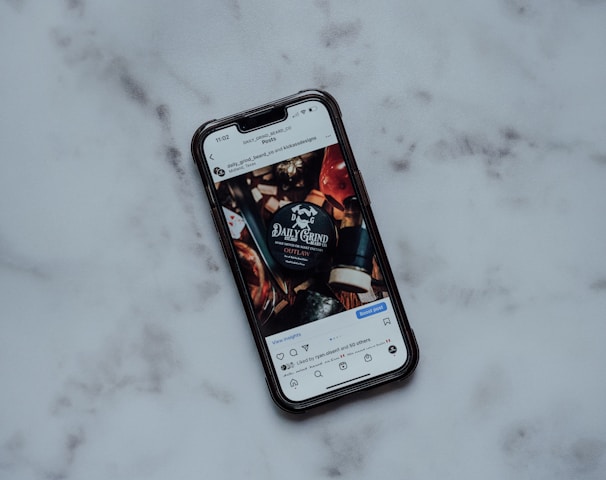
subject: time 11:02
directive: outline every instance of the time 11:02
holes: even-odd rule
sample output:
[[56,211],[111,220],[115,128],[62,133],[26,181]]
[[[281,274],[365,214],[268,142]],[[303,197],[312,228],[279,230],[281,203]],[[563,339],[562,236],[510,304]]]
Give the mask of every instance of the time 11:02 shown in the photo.
[[229,135],[227,134],[215,138],[216,142],[219,142],[224,141],[229,139]]

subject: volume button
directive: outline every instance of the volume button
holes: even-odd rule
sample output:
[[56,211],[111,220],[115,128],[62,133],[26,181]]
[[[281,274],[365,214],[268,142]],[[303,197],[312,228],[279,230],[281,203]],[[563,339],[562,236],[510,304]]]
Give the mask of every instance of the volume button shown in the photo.
[[365,186],[365,184],[361,173],[359,170],[355,170],[353,176],[354,176],[354,180],[359,189],[361,203],[365,206],[369,206],[371,202]]
[[211,215],[215,229],[219,237],[220,242],[224,256],[229,262],[230,258],[226,245],[224,236],[217,222],[217,215],[219,215],[218,211],[216,207],[211,207]]
[[214,207],[212,207],[211,210],[211,219],[212,217],[214,227],[218,235],[219,234],[220,236],[220,232],[219,227],[217,221],[218,210]]

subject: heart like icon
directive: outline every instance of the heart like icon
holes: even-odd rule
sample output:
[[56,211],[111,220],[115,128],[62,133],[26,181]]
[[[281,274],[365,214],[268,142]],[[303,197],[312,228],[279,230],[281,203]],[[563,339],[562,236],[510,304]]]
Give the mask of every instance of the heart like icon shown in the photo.
[[279,353],[276,355],[279,360],[282,360],[284,357],[284,353]]

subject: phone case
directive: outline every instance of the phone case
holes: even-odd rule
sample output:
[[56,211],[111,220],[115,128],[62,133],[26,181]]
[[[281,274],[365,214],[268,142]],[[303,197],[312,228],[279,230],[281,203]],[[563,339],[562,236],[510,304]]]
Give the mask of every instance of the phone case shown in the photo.
[[[193,159],[199,170],[210,205],[211,214],[226,258],[229,263],[266,375],[266,379],[272,398],[279,407],[291,413],[299,413],[356,392],[405,378],[412,374],[417,365],[419,357],[418,346],[412,329],[409,324],[379,233],[370,205],[370,200],[347,137],[341,117],[340,109],[335,99],[327,93],[319,90],[305,90],[293,95],[221,119],[208,121],[197,129],[192,139],[191,148]],[[304,401],[293,401],[285,396],[279,384],[264,337],[260,330],[255,308],[251,299],[243,271],[237,261],[238,253],[230,235],[230,230],[221,206],[210,169],[204,155],[203,146],[204,139],[218,130],[246,118],[254,117],[278,107],[301,103],[308,100],[316,100],[321,102],[327,107],[347,166],[352,184],[363,212],[367,229],[373,244],[376,260],[382,269],[383,277],[405,342],[408,355],[406,363],[398,370],[335,390]]]

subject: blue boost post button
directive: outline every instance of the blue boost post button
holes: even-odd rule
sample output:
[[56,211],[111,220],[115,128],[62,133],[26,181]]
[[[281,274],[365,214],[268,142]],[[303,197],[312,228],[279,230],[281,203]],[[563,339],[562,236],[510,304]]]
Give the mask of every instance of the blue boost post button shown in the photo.
[[362,308],[356,311],[356,315],[358,319],[360,319],[379,313],[387,311],[387,306],[385,302],[380,302],[380,303],[370,306]]

